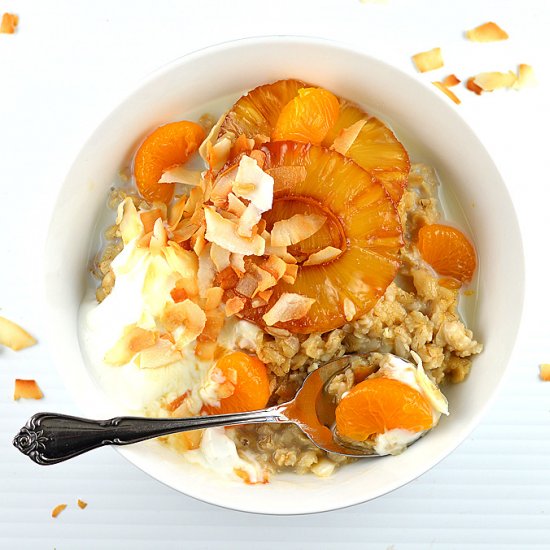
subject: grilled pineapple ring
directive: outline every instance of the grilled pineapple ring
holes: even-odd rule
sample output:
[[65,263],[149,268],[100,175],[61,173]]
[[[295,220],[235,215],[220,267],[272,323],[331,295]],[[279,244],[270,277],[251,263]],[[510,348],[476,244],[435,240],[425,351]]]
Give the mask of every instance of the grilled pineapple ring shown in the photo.
[[[263,215],[269,232],[275,222],[298,213],[324,215],[327,219],[321,231],[296,245],[292,251],[300,260],[300,254],[306,256],[329,245],[342,250],[339,256],[319,265],[307,266],[300,264],[294,285],[280,280],[266,306],[254,308],[248,303],[241,313],[244,318],[260,325],[264,324],[262,318],[284,292],[297,293],[315,300],[307,315],[299,319],[279,323],[274,326],[297,333],[326,332],[368,312],[377,302],[396,275],[399,268],[398,253],[403,244],[400,220],[395,205],[381,184],[355,163],[336,152],[322,147],[292,142],[276,142],[263,145],[261,149],[266,155],[264,170],[274,175],[274,208]],[[303,178],[286,180],[280,167],[302,167]]]
[[[377,118],[370,116],[354,104],[340,97],[340,107],[337,119],[333,127],[329,129],[321,145],[331,147],[353,160],[363,168],[369,171],[386,189],[395,203],[398,203],[406,186],[410,164],[407,152],[389,128]],[[220,127],[217,139],[219,141],[226,137],[233,141],[240,135],[260,141],[274,140],[273,130],[284,107],[298,95],[299,90],[311,86],[298,80],[288,79],[260,86],[252,90],[238,100],[226,115]]]

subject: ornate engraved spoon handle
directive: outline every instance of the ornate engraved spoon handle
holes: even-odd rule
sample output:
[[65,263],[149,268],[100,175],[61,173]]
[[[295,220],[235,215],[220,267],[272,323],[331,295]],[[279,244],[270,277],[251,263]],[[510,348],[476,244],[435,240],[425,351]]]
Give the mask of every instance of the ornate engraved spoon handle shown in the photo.
[[37,463],[43,465],[55,464],[104,445],[125,445],[164,435],[196,429],[252,423],[269,422],[288,422],[287,418],[276,407],[268,409],[243,413],[176,419],[157,419],[134,417],[118,417],[107,420],[94,420],[53,413],[38,413],[31,417],[25,426],[19,432],[13,441],[14,446]]

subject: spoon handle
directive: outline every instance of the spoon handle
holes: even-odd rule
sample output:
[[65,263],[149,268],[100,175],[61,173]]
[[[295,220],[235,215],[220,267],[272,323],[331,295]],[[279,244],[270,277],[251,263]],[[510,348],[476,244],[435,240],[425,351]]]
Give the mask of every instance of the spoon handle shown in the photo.
[[32,416],[27,423],[14,438],[13,443],[16,448],[35,462],[42,465],[54,464],[71,458],[93,449],[107,445],[127,445],[160,436],[197,429],[253,423],[270,422],[289,422],[276,406],[268,409],[241,413],[174,419],[161,419],[123,416],[105,420],[94,420],[54,413],[38,413]]

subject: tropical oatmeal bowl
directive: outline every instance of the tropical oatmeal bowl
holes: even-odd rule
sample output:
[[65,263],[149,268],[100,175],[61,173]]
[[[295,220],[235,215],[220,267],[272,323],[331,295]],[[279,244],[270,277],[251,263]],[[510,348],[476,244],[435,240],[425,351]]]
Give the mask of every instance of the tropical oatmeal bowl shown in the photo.
[[[61,226],[71,218],[82,226],[62,269],[73,274],[62,301],[78,319],[72,330],[79,348],[62,351],[62,365],[71,357],[79,367],[63,376],[79,394],[89,415],[135,414],[156,417],[185,417],[255,410],[292,400],[308,374],[331,360],[352,354],[350,365],[325,387],[336,405],[334,432],[340,443],[369,448],[386,457],[361,461],[319,449],[295,426],[284,424],[247,425],[177,434],[121,450],[136,464],[177,489],[208,501],[250,511],[293,513],[323,510],[373,498],[419,475],[455,447],[471,430],[500,380],[516,326],[494,327],[494,309],[510,305],[506,282],[494,277],[507,252],[486,254],[499,224],[473,180],[494,188],[500,206],[515,220],[505,189],[483,148],[455,113],[416,83],[380,63],[340,46],[301,39],[267,39],[236,43],[194,54],[155,75],[100,127],[75,164],[62,191],[49,238],[47,288],[49,300],[64,293],[53,275]],[[226,64],[237,55],[250,66],[238,80]],[[369,70],[373,80],[351,79],[345,65]],[[266,62],[289,50],[299,52],[288,66]],[[79,215],[75,217],[75,198],[65,201],[84,177]],[[435,141],[450,130],[459,138],[460,147]],[[521,257],[521,245],[512,222],[505,229]],[[307,61],[323,53],[328,67],[317,71]],[[52,310],[60,322],[67,312],[58,302]],[[207,74],[215,74],[219,89],[208,87]],[[472,154],[477,166],[465,166],[461,159]],[[502,338],[508,333],[508,345],[496,347],[495,338]],[[339,498],[319,501],[318,496],[336,492]],[[406,109],[413,97],[417,110]],[[493,291],[486,297],[487,277]],[[403,84],[413,96],[400,92]]]

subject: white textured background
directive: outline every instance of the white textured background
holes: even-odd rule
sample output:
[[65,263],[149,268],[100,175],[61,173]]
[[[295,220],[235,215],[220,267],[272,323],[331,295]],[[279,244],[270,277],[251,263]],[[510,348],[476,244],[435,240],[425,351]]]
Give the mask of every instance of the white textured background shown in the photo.
[[[550,273],[549,228],[550,209],[548,80],[550,73],[550,3],[544,0],[484,1],[389,0],[362,4],[359,0],[237,0],[94,2],[0,0],[0,12],[12,11],[21,15],[18,34],[0,37],[0,314],[19,322],[41,340],[39,345],[18,354],[0,349],[0,549],[96,549],[209,548],[368,548],[389,550],[503,548],[550,548],[550,384],[538,381],[538,363],[550,362],[548,277]],[[476,131],[499,167],[514,200],[523,232],[527,265],[527,297],[522,328],[506,384],[492,410],[468,440],[456,452],[415,482],[375,501],[341,511],[303,517],[267,517],[227,511],[184,497],[141,473],[111,449],[101,450],[62,465],[42,469],[20,455],[11,445],[11,438],[36,410],[80,411],[67,394],[41,337],[47,319],[40,318],[40,254],[53,200],[74,156],[97,124],[153,69],[189,51],[221,41],[264,34],[299,34],[332,38],[349,43],[396,66],[426,83],[452,72],[465,77],[482,71],[514,69],[519,62],[534,65],[540,87],[519,92],[497,92],[478,97],[459,87],[463,103],[455,108]],[[481,45],[466,42],[462,31],[493,19],[511,34],[508,42]],[[442,46],[447,67],[431,74],[418,75],[410,62],[411,53]],[[36,377],[46,396],[43,401],[12,402],[13,379]],[[55,521],[50,516],[51,508],[62,501],[70,505]],[[86,510],[76,508],[77,497],[90,502]]]

